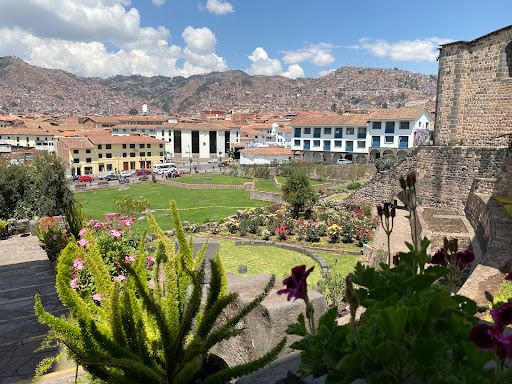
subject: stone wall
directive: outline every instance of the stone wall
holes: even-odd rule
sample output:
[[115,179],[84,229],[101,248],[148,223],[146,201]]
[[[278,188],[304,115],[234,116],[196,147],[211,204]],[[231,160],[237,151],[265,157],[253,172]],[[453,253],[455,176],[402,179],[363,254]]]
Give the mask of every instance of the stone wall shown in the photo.
[[233,185],[211,184],[192,184],[182,183],[165,179],[163,180],[157,180],[158,183],[169,185],[182,188],[189,189],[230,189],[247,190],[251,190],[253,183],[249,182],[242,185]]
[[250,193],[250,199],[266,201],[268,201],[280,204],[286,204],[282,194],[264,191],[251,190]]
[[497,138],[497,136],[512,132],[512,86],[511,69],[512,63],[510,57],[512,49],[512,25],[471,41],[461,41],[443,45],[439,55],[439,67],[435,129],[435,145],[468,145],[491,146],[507,146],[510,142],[510,137]]

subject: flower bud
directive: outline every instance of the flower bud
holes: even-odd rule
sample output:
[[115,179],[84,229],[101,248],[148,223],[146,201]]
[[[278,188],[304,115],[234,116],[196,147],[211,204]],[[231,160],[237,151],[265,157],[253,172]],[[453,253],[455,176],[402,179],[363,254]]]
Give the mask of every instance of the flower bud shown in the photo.
[[346,298],[352,310],[355,311],[359,306],[359,301],[356,294],[351,279],[352,281],[352,275],[348,275],[346,279],[346,293],[345,291]]
[[410,172],[406,177],[406,182],[408,188],[409,186],[409,188],[413,186],[412,174]]
[[443,247],[444,249],[448,249],[449,247],[449,245],[447,237],[444,237],[443,242]]
[[394,205],[391,210],[391,217],[394,218],[396,214],[396,209]]
[[485,292],[485,296],[488,301],[492,304],[494,300],[494,298],[492,294],[490,292],[486,291]]
[[401,176],[399,180],[401,188],[405,190],[407,186],[406,183],[405,179],[402,177]]
[[383,211],[382,206],[378,205],[380,206],[377,206],[377,212],[380,217],[384,216],[383,215]]
[[448,241],[448,250],[454,253],[456,253],[458,249],[458,239],[454,238],[453,238]]
[[400,259],[398,255],[394,255],[393,258],[393,264],[394,266],[398,266],[400,263]]

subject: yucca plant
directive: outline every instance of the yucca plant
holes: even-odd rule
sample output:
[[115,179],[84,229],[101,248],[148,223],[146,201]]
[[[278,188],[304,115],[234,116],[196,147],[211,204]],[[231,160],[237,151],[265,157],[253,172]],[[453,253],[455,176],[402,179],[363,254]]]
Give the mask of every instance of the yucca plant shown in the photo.
[[[44,311],[40,299],[37,295],[35,309],[40,322],[48,325],[53,331],[54,337],[66,346],[69,356],[94,377],[108,383],[188,383],[200,369],[204,359],[210,349],[219,343],[243,332],[237,324],[265,298],[274,284],[275,278],[271,278],[263,293],[223,324],[217,321],[220,314],[237,299],[238,293],[226,293],[226,278],[218,255],[210,261],[211,275],[207,296],[202,293],[205,280],[204,247],[194,260],[192,246],[187,243],[175,204],[172,200],[171,209],[180,247],[176,255],[171,241],[158,226],[152,216],[148,215],[148,223],[158,238],[158,242],[152,276],[153,290],[148,285],[145,268],[147,255],[144,250],[143,239],[133,262],[117,261],[128,272],[125,281],[112,281],[99,253],[93,237],[89,237],[87,249],[73,242],[64,250],[58,262],[57,289],[62,302],[68,307],[70,313],[68,318],[58,318]],[[81,258],[89,268],[97,288],[95,296],[101,298],[99,306],[90,298],[82,298],[72,289],[70,272],[77,257]],[[285,345],[284,337],[278,345],[261,358],[251,362],[223,370],[207,378],[204,383],[222,383],[256,370],[273,360]],[[41,369],[49,366],[49,360],[41,362]]]

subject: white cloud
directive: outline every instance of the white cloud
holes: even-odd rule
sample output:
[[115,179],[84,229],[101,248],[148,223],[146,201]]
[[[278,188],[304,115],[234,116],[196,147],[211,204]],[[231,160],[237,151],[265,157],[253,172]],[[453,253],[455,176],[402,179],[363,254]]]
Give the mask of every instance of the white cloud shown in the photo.
[[406,40],[392,43],[380,39],[376,40],[365,38],[359,40],[359,44],[349,47],[355,49],[363,49],[368,51],[369,53],[378,57],[388,57],[393,60],[402,61],[411,61],[420,62],[425,61],[434,62],[438,54],[437,49],[440,44],[444,44],[450,42],[452,40],[433,37],[422,40],[416,40],[410,41]]
[[302,67],[297,64],[293,64],[288,67],[288,71],[284,72],[281,76],[287,77],[291,79],[302,78],[304,77],[304,71]]
[[262,47],[257,47],[250,56],[248,56],[252,63],[250,67],[245,71],[252,75],[260,75],[273,76],[278,75],[294,79],[298,77],[304,77],[304,71],[299,65],[295,64],[289,66],[287,71],[283,73],[281,62],[277,59],[271,59]]
[[327,69],[329,70],[324,70],[319,72],[319,76],[322,77],[327,75],[336,71],[336,69]]
[[[2,0],[10,11],[7,17],[6,12],[0,13],[0,56],[15,55],[32,64],[48,68],[63,69],[82,76],[95,76],[106,77],[119,74],[126,75],[139,74],[144,75],[187,76],[214,71],[222,71],[228,69],[225,60],[215,54],[216,41],[214,33],[207,28],[185,28],[182,36],[185,42],[184,48],[169,43],[170,33],[165,27],[141,27],[139,13],[136,8],[124,9],[131,4],[128,0]],[[179,59],[185,59],[182,69],[175,66]],[[162,4],[164,0],[153,0]]]
[[293,51],[283,51],[284,54],[283,61],[288,64],[300,63],[306,61],[310,62],[315,65],[319,66],[323,66],[332,64],[335,60],[331,53],[335,46],[331,44],[323,43],[317,44],[309,44],[304,48]]
[[164,4],[166,0],[152,0],[152,3],[156,6],[160,6]]
[[222,1],[223,0],[207,0],[206,4],[203,8],[202,4],[200,7],[201,9],[205,9],[210,13],[218,15],[224,15],[228,13],[233,13],[234,11],[233,5],[231,3]]

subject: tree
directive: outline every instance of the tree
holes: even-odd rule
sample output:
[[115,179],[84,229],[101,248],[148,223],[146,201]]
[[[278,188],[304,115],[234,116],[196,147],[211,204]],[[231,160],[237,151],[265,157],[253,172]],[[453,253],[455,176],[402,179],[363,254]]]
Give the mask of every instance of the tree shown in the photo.
[[311,185],[308,177],[303,170],[300,169],[293,172],[291,176],[287,180],[286,184],[282,187],[284,200],[293,206],[293,215],[297,218],[300,211],[304,209],[308,205],[312,204],[317,201],[318,197],[316,192]]
[[336,112],[337,108],[337,104],[336,103],[332,103],[331,106],[331,110],[332,112]]
[[129,115],[133,116],[138,115],[138,111],[136,109],[132,108],[133,109],[130,109],[128,113],[129,113]]

